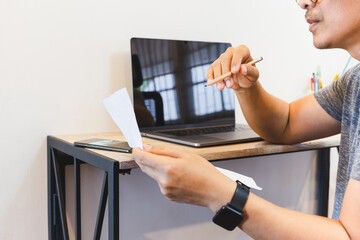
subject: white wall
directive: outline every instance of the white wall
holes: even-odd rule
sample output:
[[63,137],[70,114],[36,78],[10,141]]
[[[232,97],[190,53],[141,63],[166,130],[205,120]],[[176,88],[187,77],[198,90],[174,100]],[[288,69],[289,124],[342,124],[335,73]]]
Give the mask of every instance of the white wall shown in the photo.
[[[306,80],[321,63],[324,79],[328,80],[341,71],[347,59],[347,54],[339,50],[319,51],[314,49],[304,18],[304,12],[297,7],[294,1],[282,0],[275,2],[271,1],[251,0],[195,1],[185,0],[176,2],[163,0],[143,1],[108,0],[104,1],[86,0],[65,0],[61,1],[47,0],[14,0],[8,1],[0,0],[0,131],[1,135],[0,176],[0,239],[47,239],[46,135],[100,132],[117,130],[101,104],[101,100],[123,86],[130,87],[130,65],[129,40],[132,36],[196,40],[230,41],[235,45],[245,43],[251,48],[254,56],[264,56],[264,61],[258,65],[261,71],[261,81],[268,91],[286,100],[293,100],[306,94]],[[241,121],[241,115],[238,110],[237,118]]]

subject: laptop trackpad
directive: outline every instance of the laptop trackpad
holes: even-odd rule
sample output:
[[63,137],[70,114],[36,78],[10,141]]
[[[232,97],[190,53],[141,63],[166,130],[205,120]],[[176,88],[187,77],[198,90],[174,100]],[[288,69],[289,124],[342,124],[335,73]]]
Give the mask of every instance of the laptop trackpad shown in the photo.
[[196,135],[190,135],[192,136],[188,136],[180,137],[177,139],[184,140],[192,142],[211,142],[215,141],[224,140],[221,138],[217,138],[208,136]]
[[241,139],[252,138],[259,137],[256,133],[251,130],[247,131],[235,132],[228,132],[212,134],[207,134],[206,136],[212,137],[215,136],[218,138],[225,140],[236,139]]

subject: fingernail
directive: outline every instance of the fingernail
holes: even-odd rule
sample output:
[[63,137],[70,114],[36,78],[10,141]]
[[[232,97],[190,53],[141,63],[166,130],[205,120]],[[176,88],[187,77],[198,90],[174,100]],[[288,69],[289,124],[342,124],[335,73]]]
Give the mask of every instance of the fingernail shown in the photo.
[[221,84],[222,83],[218,82],[216,84],[217,89],[220,90],[221,90]]
[[230,87],[231,85],[231,83],[229,79],[226,79],[225,83],[227,87]]
[[244,72],[246,76],[247,73],[247,67],[244,65],[242,65],[243,72]]
[[229,78],[231,79],[229,80],[232,85],[234,82],[233,78]]
[[147,144],[143,144],[143,149],[146,151],[150,151],[152,147],[152,146]]
[[232,66],[231,70],[233,73],[238,71],[240,69],[240,65],[242,64],[239,63],[237,64],[233,66]]

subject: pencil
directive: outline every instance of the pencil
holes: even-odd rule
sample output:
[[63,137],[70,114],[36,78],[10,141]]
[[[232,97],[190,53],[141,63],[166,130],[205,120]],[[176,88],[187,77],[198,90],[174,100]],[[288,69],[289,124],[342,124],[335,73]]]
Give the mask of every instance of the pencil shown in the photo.
[[[206,87],[214,84],[220,81],[225,79],[226,78],[231,76],[232,74],[231,70],[230,72],[228,72],[212,80],[208,81],[208,83],[204,86]],[[248,64],[253,65],[263,60],[263,59],[261,56],[259,59],[255,59],[252,61],[248,63],[244,63],[244,64]]]

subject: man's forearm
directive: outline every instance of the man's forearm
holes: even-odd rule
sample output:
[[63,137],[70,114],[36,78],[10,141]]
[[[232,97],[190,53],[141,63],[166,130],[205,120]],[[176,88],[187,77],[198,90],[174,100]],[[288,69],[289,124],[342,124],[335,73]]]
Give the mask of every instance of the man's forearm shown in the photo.
[[289,117],[289,104],[284,101],[277,98],[271,95],[264,90],[258,81],[252,88],[246,89],[242,89],[235,92],[245,118],[252,129],[265,139],[272,142],[283,142],[282,136],[287,126]]
[[333,239],[339,240],[344,239],[350,239],[343,225],[338,221],[323,217],[303,213],[279,207],[251,193],[244,209],[244,218],[239,227],[250,236],[256,239],[324,239],[328,240]]

